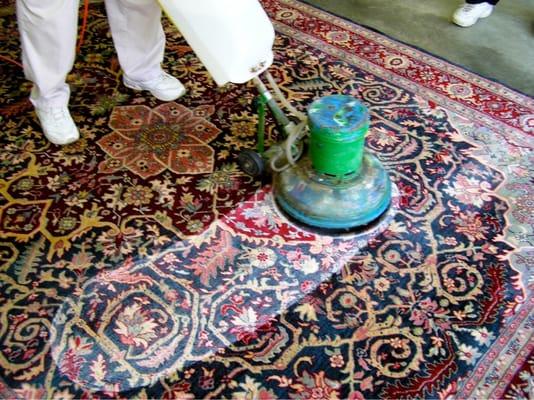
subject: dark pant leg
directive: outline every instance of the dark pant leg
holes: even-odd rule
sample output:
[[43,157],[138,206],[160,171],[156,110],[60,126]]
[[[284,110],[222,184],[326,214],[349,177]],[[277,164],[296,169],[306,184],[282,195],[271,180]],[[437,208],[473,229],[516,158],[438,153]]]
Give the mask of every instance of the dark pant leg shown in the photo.
[[497,4],[499,0],[466,0],[466,3],[471,4],[478,4],[486,2],[490,4],[495,5]]

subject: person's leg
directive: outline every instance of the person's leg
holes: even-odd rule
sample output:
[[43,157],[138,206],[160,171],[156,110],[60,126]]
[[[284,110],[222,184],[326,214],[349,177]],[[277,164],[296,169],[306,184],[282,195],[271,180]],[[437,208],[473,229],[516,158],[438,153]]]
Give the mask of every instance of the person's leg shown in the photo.
[[464,27],[469,27],[475,24],[479,19],[488,17],[492,12],[494,7],[498,2],[498,0],[465,0],[464,4],[457,8],[452,17],[452,21],[457,25]]
[[466,3],[469,4],[480,4],[485,2],[491,4],[491,5],[495,5],[500,1],[498,0],[466,0]]
[[16,0],[16,7],[22,53],[22,61],[26,78],[34,83],[31,93],[30,99],[35,108],[45,134],[50,141],[57,144],[64,144],[72,142],[78,138],[79,134],[71,118],[67,108],[70,92],[65,80],[74,63],[79,0]]
[[124,75],[124,84],[131,88],[141,90],[149,90],[158,98],[169,101],[174,99],[185,93],[185,89],[179,81],[163,72],[161,66],[164,57],[165,37],[161,23],[161,9],[156,0],[106,0],[106,9],[114,43]]
[[26,78],[34,83],[31,98],[32,103],[37,107],[67,105],[69,97],[69,88],[65,81],[67,75],[72,68],[74,62],[78,11],[78,0],[17,0],[16,5],[22,52],[22,59]]
[[161,10],[156,0],[106,0],[105,4],[114,44],[118,54],[120,64],[124,72],[130,79],[137,80],[153,79],[159,75],[164,54],[165,38],[161,22]]

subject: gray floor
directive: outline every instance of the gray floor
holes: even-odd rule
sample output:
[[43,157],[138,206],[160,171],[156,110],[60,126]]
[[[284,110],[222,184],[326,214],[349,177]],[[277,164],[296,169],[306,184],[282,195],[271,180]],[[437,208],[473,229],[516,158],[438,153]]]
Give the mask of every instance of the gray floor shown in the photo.
[[462,0],[305,0],[306,2],[379,31],[393,38],[420,48],[488,78],[495,80],[534,97],[534,0],[501,0],[490,17],[481,20],[475,25],[469,28],[462,28],[450,23],[451,15]]

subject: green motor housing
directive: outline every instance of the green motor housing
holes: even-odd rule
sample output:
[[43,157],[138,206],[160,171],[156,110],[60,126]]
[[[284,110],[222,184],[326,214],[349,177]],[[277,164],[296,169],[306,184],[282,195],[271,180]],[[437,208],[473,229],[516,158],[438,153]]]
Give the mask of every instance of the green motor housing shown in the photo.
[[334,95],[321,98],[310,105],[308,113],[308,121],[310,133],[309,148],[312,167],[318,173],[343,179],[349,179],[360,170],[363,157],[365,137],[369,129],[369,113],[367,108],[359,101],[351,97],[340,95]]

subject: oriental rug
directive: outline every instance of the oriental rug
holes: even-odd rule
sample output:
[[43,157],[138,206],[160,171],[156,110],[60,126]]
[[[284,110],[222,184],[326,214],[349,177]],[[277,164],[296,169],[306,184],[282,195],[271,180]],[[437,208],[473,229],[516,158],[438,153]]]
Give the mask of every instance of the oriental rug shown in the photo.
[[[369,107],[373,124],[365,145],[387,168],[396,188],[391,209],[375,226],[357,235],[331,236],[300,229],[285,218],[273,202],[269,183],[246,176],[235,163],[240,150],[255,147],[255,88],[250,84],[217,87],[178,31],[165,19],[167,46],[164,68],[184,82],[189,94],[168,104],[124,87],[102,4],[92,4],[84,44],[68,80],[72,88],[71,111],[83,137],[77,143],[60,148],[49,144],[43,136],[28,98],[30,87],[16,61],[20,59],[16,22],[11,12],[0,12],[1,38],[0,128],[0,392],[4,398],[36,399],[257,398],[325,399],[348,398],[517,398],[532,391],[533,312],[532,279],[534,100],[385,36],[293,0],[262,0],[276,28],[275,61],[270,70],[291,102],[301,110],[319,96],[341,93],[357,97]],[[268,117],[268,141],[278,140],[275,125]]]

